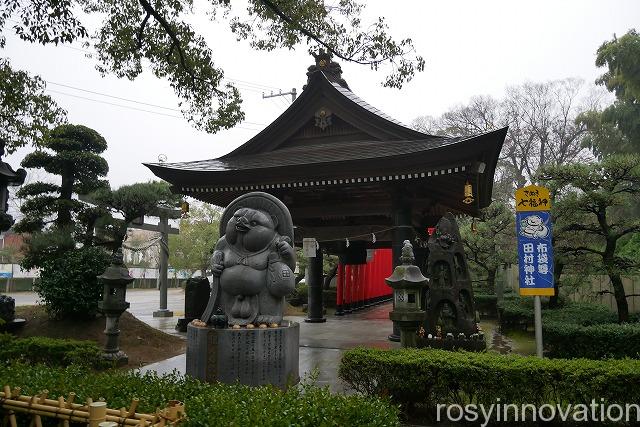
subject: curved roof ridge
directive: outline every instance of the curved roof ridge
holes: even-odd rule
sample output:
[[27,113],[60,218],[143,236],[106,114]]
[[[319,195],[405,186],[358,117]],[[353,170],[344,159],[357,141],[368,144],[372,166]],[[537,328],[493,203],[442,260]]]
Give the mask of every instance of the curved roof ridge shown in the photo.
[[370,112],[384,119],[393,123],[415,131],[415,129],[413,129],[396,119],[370,104],[361,98],[352,91],[350,89],[346,88],[339,84],[331,81],[323,72],[321,72],[331,85],[348,98],[352,101],[359,105]]

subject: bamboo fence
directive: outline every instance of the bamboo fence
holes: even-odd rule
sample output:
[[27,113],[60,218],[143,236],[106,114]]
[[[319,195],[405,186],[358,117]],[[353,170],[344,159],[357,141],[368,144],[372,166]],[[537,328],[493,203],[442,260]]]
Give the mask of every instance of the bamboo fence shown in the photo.
[[148,427],[163,427],[178,426],[186,417],[182,403],[178,401],[170,401],[165,409],[158,409],[155,414],[144,414],[135,412],[140,401],[136,398],[132,400],[129,408],[109,409],[106,402],[101,399],[95,402],[89,397],[84,404],[74,403],[76,393],[69,393],[67,399],[61,396],[57,400],[47,399],[48,391],[42,391],[38,396],[31,396],[21,395],[21,388],[10,389],[6,384],[0,394],[0,407],[5,413],[1,426],[17,427],[16,413],[31,415],[30,427],[42,427],[42,417],[58,419],[60,427],[69,427],[70,422],[79,423],[84,423],[91,427],[129,426]]

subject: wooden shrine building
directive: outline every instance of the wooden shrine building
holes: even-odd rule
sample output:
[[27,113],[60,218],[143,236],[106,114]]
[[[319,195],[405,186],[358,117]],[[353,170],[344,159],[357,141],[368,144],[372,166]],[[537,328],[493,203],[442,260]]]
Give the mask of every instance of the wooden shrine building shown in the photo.
[[[393,259],[398,260],[404,239],[427,241],[427,228],[432,227],[444,213],[476,215],[480,209],[490,204],[496,163],[506,134],[506,128],[467,138],[435,136],[413,130],[368,104],[353,93],[341,75],[341,67],[326,54],[319,54],[307,73],[308,81],[300,95],[281,116],[254,137],[233,151],[219,158],[179,163],[146,163],[155,175],[171,183],[175,192],[224,207],[241,194],[252,191],[265,191],[281,199],[290,209],[294,222],[296,243],[300,244],[303,238],[316,238],[326,252],[337,254],[377,247],[393,247]],[[322,321],[321,275],[322,256],[310,259],[310,295],[309,320]]]

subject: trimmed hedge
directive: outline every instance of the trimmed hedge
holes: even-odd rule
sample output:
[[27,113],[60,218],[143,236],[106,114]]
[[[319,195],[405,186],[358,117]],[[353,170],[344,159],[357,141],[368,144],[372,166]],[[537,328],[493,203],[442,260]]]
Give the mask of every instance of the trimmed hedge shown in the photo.
[[0,334],[0,362],[7,362],[19,361],[32,364],[42,364],[55,367],[64,367],[73,364],[80,364],[92,368],[104,368],[109,366],[108,362],[101,360],[101,350],[95,342],[64,339],[58,339],[43,337],[16,338],[9,334]]
[[543,310],[543,322],[559,322],[584,326],[597,325],[611,323],[617,323],[617,315],[604,305],[579,302],[572,302],[564,307],[556,309]]
[[619,360],[597,361],[582,359],[541,359],[534,357],[510,356],[488,353],[454,352],[430,349],[408,349],[386,350],[358,348],[344,353],[339,370],[339,377],[355,390],[370,396],[390,396],[393,401],[402,405],[404,410],[412,414],[419,405],[431,415],[435,414],[436,403],[456,403],[461,404],[472,403],[489,405],[498,402],[520,404],[528,403],[539,405],[547,403],[574,404],[589,404],[593,398],[600,403],[600,397],[607,403],[640,403],[640,360]]
[[543,321],[543,338],[546,349],[550,357],[567,358],[573,358],[578,357],[592,359],[625,358],[640,358],[640,324],[619,324],[613,323],[584,326],[564,322],[548,321]]
[[[603,305],[590,303],[572,302],[561,308],[555,309],[544,309],[542,313],[543,325],[543,339],[548,356],[556,358],[579,358],[596,359],[619,358],[640,358],[640,323],[618,324],[616,314]],[[504,301],[499,304],[500,318],[501,328],[526,327],[533,324],[533,309],[529,299],[523,299],[512,301]]]
[[76,401],[84,401],[88,396],[96,400],[102,396],[111,408],[128,407],[133,397],[140,398],[138,412],[154,412],[159,407],[165,407],[169,400],[176,399],[184,402],[188,418],[184,426],[291,426],[395,426],[399,424],[397,408],[386,399],[356,395],[331,394],[327,389],[308,385],[290,388],[285,392],[273,387],[261,387],[253,388],[246,386],[203,383],[189,377],[183,377],[175,373],[160,377],[153,373],[143,373],[114,371],[99,373],[88,373],[85,369],[74,366],[63,369],[53,369],[40,366],[11,365],[0,371],[0,384],[22,387],[22,393],[31,395],[47,388],[50,397],[65,396],[72,391],[77,394]]
[[617,324],[617,314],[601,304],[584,303],[574,302],[560,309],[543,310],[543,333],[545,349],[550,357],[561,358],[578,358],[597,359],[620,358],[640,358],[640,323],[622,324]]
[[[582,302],[571,302],[560,308],[550,309],[543,308],[543,322],[551,321],[586,326],[610,323],[617,323],[617,315],[607,307],[601,304],[588,303]],[[514,299],[506,299],[498,304],[500,315],[501,326],[506,327],[533,324],[534,319],[533,302],[531,298],[518,298]]]

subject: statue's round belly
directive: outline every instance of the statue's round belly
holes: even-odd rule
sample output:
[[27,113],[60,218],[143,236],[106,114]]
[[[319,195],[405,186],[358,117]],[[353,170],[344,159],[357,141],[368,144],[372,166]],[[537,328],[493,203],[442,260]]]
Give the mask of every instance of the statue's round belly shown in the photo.
[[248,266],[242,265],[235,265],[237,266],[228,267],[224,269],[220,278],[221,288],[227,293],[233,295],[255,295],[265,288],[266,284],[266,270],[258,270]]

